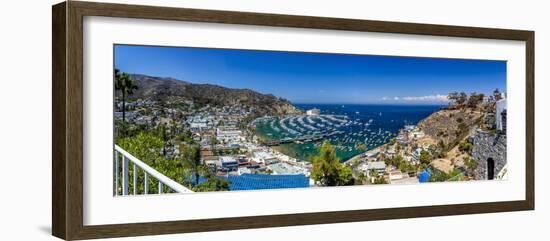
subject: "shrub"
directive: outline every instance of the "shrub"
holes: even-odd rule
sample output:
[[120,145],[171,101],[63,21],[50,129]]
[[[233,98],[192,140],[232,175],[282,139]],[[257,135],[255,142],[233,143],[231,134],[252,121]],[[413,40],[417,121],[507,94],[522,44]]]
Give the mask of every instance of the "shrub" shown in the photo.
[[373,184],[388,184],[388,183],[384,177],[382,176],[380,176],[376,178],[375,179]]
[[466,153],[471,154],[472,148],[473,150],[473,145],[471,143],[467,142],[461,142],[459,145],[459,149],[461,152],[465,152]]
[[431,161],[432,157],[430,155],[428,151],[424,150],[423,149],[420,153],[420,157],[419,158],[422,163],[429,163]]
[[464,162],[466,166],[468,169],[468,170],[472,171],[476,169],[478,165],[478,163],[475,159],[466,157],[464,158]]

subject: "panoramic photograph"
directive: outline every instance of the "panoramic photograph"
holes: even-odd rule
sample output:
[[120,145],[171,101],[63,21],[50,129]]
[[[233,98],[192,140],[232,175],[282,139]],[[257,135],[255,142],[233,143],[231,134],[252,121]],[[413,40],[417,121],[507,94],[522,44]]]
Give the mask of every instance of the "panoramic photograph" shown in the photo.
[[506,180],[508,169],[506,157],[506,61],[433,58],[274,51],[128,45],[114,45],[113,86],[114,94],[113,113],[114,137],[113,158],[113,196],[300,188],[316,188],[361,185],[424,185],[435,182],[465,182]]

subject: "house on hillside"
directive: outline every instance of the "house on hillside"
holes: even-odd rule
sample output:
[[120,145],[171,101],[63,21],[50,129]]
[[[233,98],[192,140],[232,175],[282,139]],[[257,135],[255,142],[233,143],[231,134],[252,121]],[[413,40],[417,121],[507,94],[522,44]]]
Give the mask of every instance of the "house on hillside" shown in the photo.
[[375,162],[366,162],[359,165],[358,169],[364,172],[368,176],[366,177],[371,177],[371,171],[374,170],[377,174],[377,176],[383,175],[386,169],[386,165],[385,162],[381,161],[377,161]]
[[507,105],[507,101],[506,99],[502,99],[496,102],[496,112],[495,116],[496,122],[496,128],[504,132],[506,131],[506,125]]

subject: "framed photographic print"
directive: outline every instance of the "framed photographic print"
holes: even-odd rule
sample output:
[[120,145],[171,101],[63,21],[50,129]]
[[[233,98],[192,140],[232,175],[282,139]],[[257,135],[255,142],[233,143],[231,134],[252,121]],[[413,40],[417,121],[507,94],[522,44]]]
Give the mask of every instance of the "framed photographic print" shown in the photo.
[[67,240],[361,221],[526,210],[534,210],[534,32],[530,31],[237,12],[71,1],[53,5],[53,156],[52,171],[53,235]]

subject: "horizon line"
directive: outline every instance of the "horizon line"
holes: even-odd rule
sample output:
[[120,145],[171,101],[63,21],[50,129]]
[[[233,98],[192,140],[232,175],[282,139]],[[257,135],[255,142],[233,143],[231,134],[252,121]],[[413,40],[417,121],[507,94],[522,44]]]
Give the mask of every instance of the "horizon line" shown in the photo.
[[294,105],[407,105],[428,106],[445,106],[449,104],[447,103],[417,103],[419,102],[411,103],[390,103],[370,102],[359,103],[331,102],[294,102],[289,100],[290,103]]

